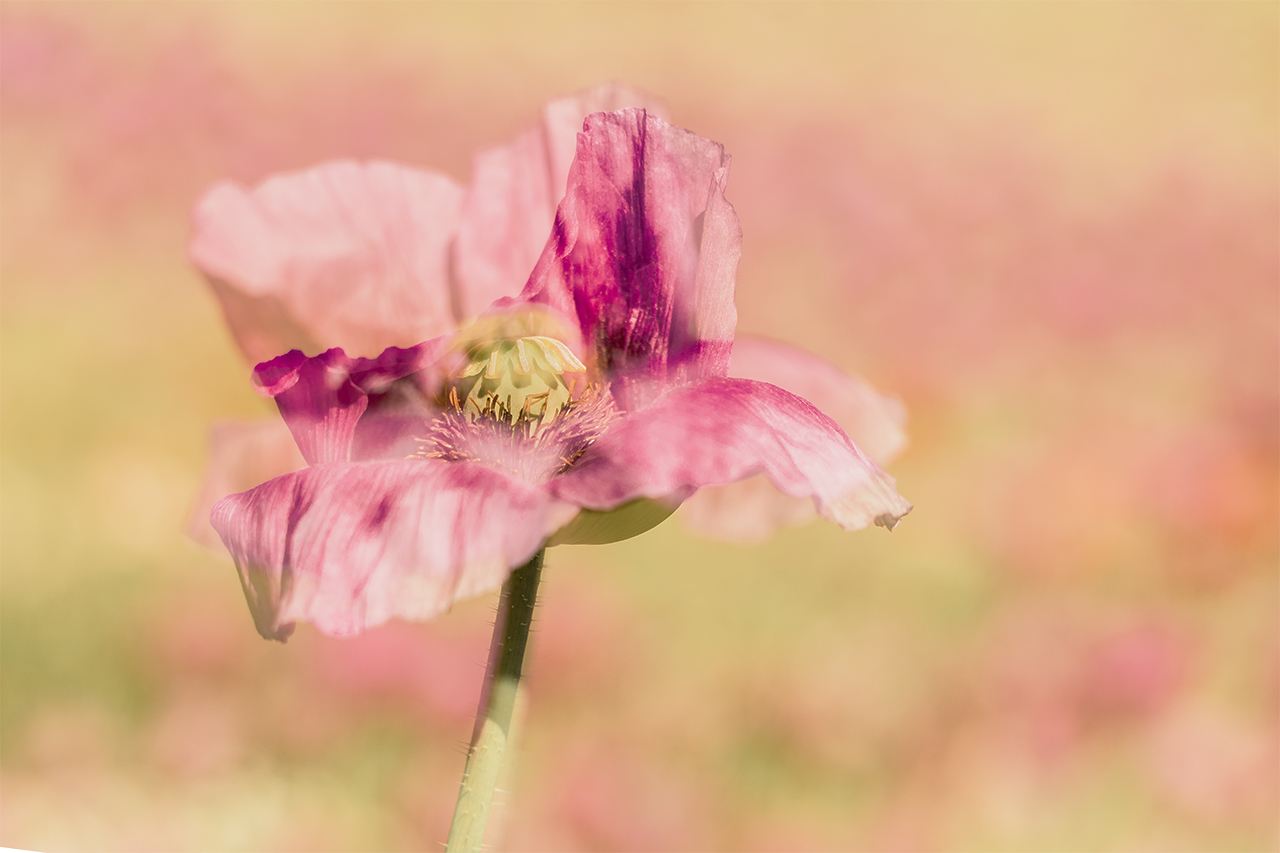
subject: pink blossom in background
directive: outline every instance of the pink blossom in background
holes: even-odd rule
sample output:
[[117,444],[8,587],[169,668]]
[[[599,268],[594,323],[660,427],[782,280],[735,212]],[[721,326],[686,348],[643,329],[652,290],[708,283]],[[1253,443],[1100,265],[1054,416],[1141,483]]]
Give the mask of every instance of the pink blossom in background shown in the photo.
[[456,637],[424,632],[409,624],[394,622],[342,642],[322,642],[311,649],[311,665],[319,689],[328,695],[390,705],[407,704],[435,717],[450,720],[470,720],[473,716],[485,673],[475,662],[483,658],[487,637],[482,634]]
[[544,593],[539,603],[539,620],[536,624],[538,654],[529,661],[531,677],[527,685],[536,702],[538,695],[578,694],[593,696],[610,689],[620,680],[619,673],[643,657],[643,646],[636,634],[635,618],[627,604],[605,586],[587,576],[578,576],[568,583],[543,580]]
[[553,821],[569,831],[569,838],[544,838],[543,843],[553,847],[571,845],[579,849],[602,849],[624,851],[657,851],[713,848],[715,844],[710,818],[716,806],[708,795],[687,782],[660,773],[642,752],[620,741],[585,744],[567,756],[548,786],[550,797],[538,806],[550,810]]
[[1280,741],[1273,730],[1263,731],[1249,725],[1229,712],[1212,706],[1188,703],[1174,710],[1151,731],[1146,746],[1148,769],[1162,793],[1173,803],[1204,820],[1220,824],[1244,818],[1273,816],[1280,769]]

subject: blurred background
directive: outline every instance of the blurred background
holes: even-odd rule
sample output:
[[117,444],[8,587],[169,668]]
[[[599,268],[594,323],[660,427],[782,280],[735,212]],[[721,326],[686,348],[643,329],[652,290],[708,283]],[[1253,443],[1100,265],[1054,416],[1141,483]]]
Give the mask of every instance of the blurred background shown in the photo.
[[813,523],[752,547],[701,542],[673,520],[632,542],[551,551],[533,646],[525,734],[495,844],[508,850],[1274,850],[1280,842],[1280,599],[1277,586],[1280,68],[1276,3],[713,5],[5,3],[0,8],[2,609],[0,613],[0,845],[41,850],[436,850],[446,835],[482,675],[496,595],[468,602],[429,625],[392,624],[349,641],[328,640],[304,625],[285,646],[258,639],[231,564],[181,535],[215,420],[267,416],[207,288],[185,260],[188,210],[204,188],[223,177],[248,182],[336,157],[384,157],[468,178],[470,155],[532,125],[544,100],[614,79],[665,98],[675,122],[723,143],[734,157],[729,193],[746,231],[737,293],[742,329],[800,343],[905,400],[912,446],[890,469],[916,509],[892,535]]

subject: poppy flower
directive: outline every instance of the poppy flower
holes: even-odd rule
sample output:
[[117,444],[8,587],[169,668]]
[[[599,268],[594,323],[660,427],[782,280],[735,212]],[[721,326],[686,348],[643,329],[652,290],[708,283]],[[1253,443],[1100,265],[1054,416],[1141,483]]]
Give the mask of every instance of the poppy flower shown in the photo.
[[[742,237],[736,214],[724,195],[730,159],[720,145],[671,125],[643,107],[590,113],[583,124],[545,246],[532,261],[528,238],[538,216],[512,199],[549,197],[528,166],[555,145],[549,135],[522,137],[515,145],[478,159],[473,187],[465,193],[443,177],[392,165],[341,163],[271,180],[250,194],[225,185],[213,191],[199,207],[192,256],[211,279],[246,353],[299,347],[256,366],[258,391],[274,399],[307,465],[217,502],[210,519],[237,564],[258,630],[282,640],[301,619],[330,634],[352,634],[394,617],[429,619],[458,599],[492,589],[547,544],[615,541],[656,524],[697,491],[763,475],[786,497],[811,501],[818,513],[848,529],[893,524],[910,509],[887,475],[812,403],[776,384],[732,375],[736,318],[732,292]],[[760,344],[769,367],[811,369],[818,361]],[[517,295],[502,294],[519,264],[527,264],[527,282]],[[344,344],[307,356],[319,339]],[[454,318],[484,311],[460,330]],[[599,90],[583,99],[613,97],[619,90]]]

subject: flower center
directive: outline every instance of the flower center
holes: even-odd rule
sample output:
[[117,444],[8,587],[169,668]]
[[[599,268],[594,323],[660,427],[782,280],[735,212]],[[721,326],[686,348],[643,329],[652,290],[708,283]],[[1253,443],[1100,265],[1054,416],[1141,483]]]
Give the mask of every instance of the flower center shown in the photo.
[[465,365],[448,384],[449,399],[454,409],[473,422],[481,418],[506,422],[513,427],[530,422],[534,431],[546,427],[572,401],[579,382],[578,377],[567,383],[565,373],[585,374],[586,368],[566,345],[552,337],[530,336],[487,343],[473,347]]
[[[443,410],[431,423],[429,438],[422,439],[418,457],[480,463],[500,468],[530,482],[544,482],[571,467],[617,415],[608,391],[585,380],[586,368],[563,342],[543,335],[489,341],[472,347],[464,364],[446,383]],[[582,374],[568,379],[565,374]]]

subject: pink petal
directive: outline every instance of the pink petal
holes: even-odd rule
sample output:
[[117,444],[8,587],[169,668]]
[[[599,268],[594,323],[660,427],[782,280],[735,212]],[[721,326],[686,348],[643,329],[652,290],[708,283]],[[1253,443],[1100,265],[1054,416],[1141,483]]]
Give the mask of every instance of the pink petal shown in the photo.
[[451,340],[449,335],[408,348],[390,347],[375,359],[349,357],[339,347],[310,358],[297,349],[255,367],[254,379],[261,395],[273,397],[304,458],[312,465],[406,455],[405,441],[412,442],[414,432],[421,432],[430,414],[427,389],[418,384],[423,377],[410,378],[408,394],[399,380],[429,371]]
[[630,108],[640,108],[665,121],[669,119],[666,105],[654,97],[614,83],[604,83],[575,95],[550,101],[543,107],[543,129],[547,146],[553,196],[552,211],[566,191],[569,172],[577,153],[577,137],[583,130],[584,120],[590,115],[601,112],[613,112]]
[[249,423],[226,421],[215,424],[210,432],[208,461],[201,489],[190,514],[186,530],[189,536],[204,545],[219,550],[224,547],[220,538],[210,525],[209,514],[214,504],[228,495],[245,490],[274,477],[306,467],[306,462],[299,451],[287,426],[280,418],[272,418]]
[[779,530],[808,523],[817,516],[812,500],[793,497],[779,491],[765,475],[758,475],[723,486],[703,487],[679,507],[680,520],[686,528],[705,538],[728,542],[748,543],[765,541]]
[[893,479],[864,455],[832,420],[804,400],[774,385],[743,379],[716,379],[674,389],[647,408],[630,414],[599,439],[567,474],[548,485],[556,496],[593,510],[607,510],[636,498],[684,497],[695,488],[728,484],[763,472],[779,490],[791,496],[812,498],[820,514],[852,531],[874,523],[891,529],[912,507],[896,493]]
[[464,318],[481,314],[496,299],[518,295],[542,252],[552,227],[556,207],[564,193],[568,174],[584,119],[591,113],[643,106],[656,113],[660,109],[653,99],[614,84],[604,84],[581,94],[552,101],[544,107],[541,125],[526,131],[507,145],[479,152],[473,159],[471,183],[462,206],[462,216],[454,251],[454,270],[459,286],[459,315]]
[[255,376],[263,393],[275,397],[281,415],[294,437],[299,449],[309,465],[348,461],[356,424],[368,405],[368,398],[349,378],[350,359],[336,347],[313,358],[306,357],[301,351],[295,350],[258,366]]
[[720,145],[668,124],[638,108],[589,116],[577,142],[577,155],[569,175],[566,195],[559,207],[552,235],[522,296],[577,318],[598,366],[610,376],[615,398],[624,409],[641,408],[666,386],[726,374],[737,316],[732,294],[742,235],[735,212],[723,196],[730,158]]
[[462,217],[455,246],[454,270],[459,286],[459,314],[463,317],[478,315],[496,299],[518,294],[535,264],[550,231],[556,198],[552,195],[544,136],[540,128],[525,132],[508,145],[479,152],[472,160],[472,182],[462,208]]
[[[829,363],[790,345],[763,339],[739,336],[735,341],[729,376],[754,379],[774,384],[808,400],[833,419],[869,458],[884,466],[907,443],[904,430],[905,410],[898,400],[880,395],[860,380],[846,374]],[[731,541],[758,540],[769,537],[776,529],[806,522],[814,516],[813,503],[778,492],[764,477],[754,477],[724,486],[702,488],[679,509],[684,524],[704,536]]]
[[295,348],[312,354],[336,346],[356,355],[375,355],[389,346],[405,346],[449,332],[454,327],[447,255],[457,227],[463,190],[446,176],[383,162],[331,162],[310,170],[271,178],[251,191],[225,182],[208,191],[195,208],[190,254],[194,263],[210,278],[239,345],[251,361],[263,361]]
[[905,408],[898,399],[880,394],[860,379],[844,372],[826,360],[788,344],[757,337],[739,335],[736,339],[728,376],[737,378],[752,379],[773,384],[807,400],[834,420],[860,449],[881,466],[888,464],[906,445],[907,437],[903,428],[906,418]]
[[527,561],[551,533],[570,519],[577,509],[552,499],[544,490],[481,466],[424,460],[330,464],[290,473],[223,500],[214,507],[211,520],[235,560],[256,625],[263,637],[284,640],[297,620],[311,621],[322,632],[335,635],[354,634],[394,617],[425,620],[447,610],[453,602],[500,586],[511,568]]

